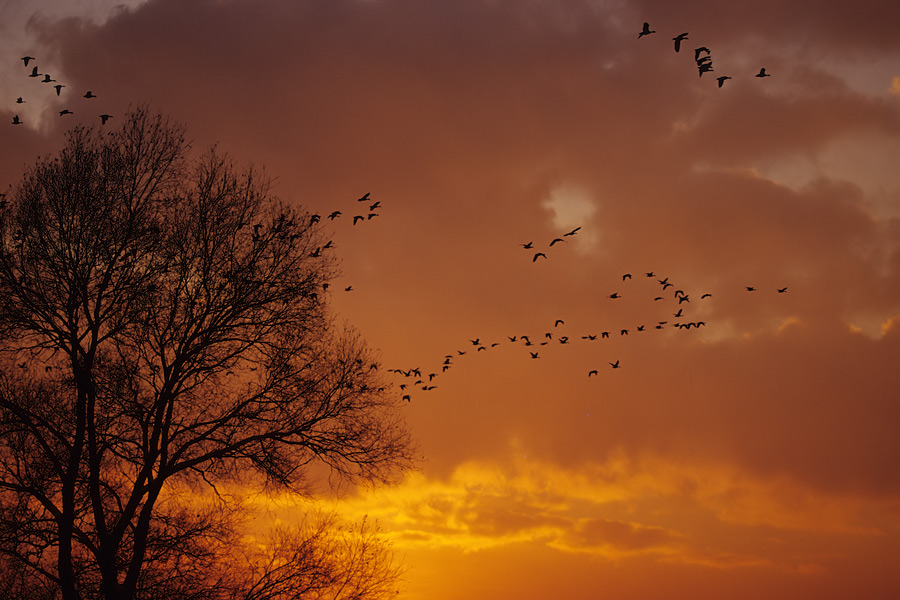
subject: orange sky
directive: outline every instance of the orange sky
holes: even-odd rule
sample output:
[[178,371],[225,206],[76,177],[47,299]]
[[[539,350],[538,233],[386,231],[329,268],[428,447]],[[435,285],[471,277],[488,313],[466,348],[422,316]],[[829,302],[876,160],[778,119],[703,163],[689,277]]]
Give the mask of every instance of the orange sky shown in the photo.
[[[215,142],[237,159],[265,166],[280,196],[319,212],[344,211],[329,227],[345,272],[331,292],[334,308],[381,351],[384,367],[438,372],[432,391],[413,390],[406,415],[423,454],[421,469],[395,488],[346,495],[336,502],[349,517],[376,516],[408,568],[401,597],[411,600],[648,599],[892,599],[900,596],[900,367],[900,7],[888,0],[849,3],[457,0],[202,0],[133,0],[116,13],[102,0],[71,7],[59,0],[4,3],[1,122],[20,114],[25,126],[3,125],[0,137],[0,186],[16,181],[24,164],[60,146],[62,128],[105,112],[121,117],[129,103],[147,102],[185,124],[198,149]],[[26,53],[66,86],[58,98],[17,60]],[[364,192],[382,204],[377,218],[351,226]],[[693,48],[708,46],[715,71],[698,77]],[[671,38],[684,31],[690,38],[676,54]],[[678,330],[673,323],[702,321],[706,327]],[[581,230],[550,248],[549,241],[577,227]],[[644,20],[658,33],[637,39]],[[445,354],[454,354],[450,370],[440,373]],[[610,338],[581,339],[608,329]],[[675,288],[691,297],[679,305]]]

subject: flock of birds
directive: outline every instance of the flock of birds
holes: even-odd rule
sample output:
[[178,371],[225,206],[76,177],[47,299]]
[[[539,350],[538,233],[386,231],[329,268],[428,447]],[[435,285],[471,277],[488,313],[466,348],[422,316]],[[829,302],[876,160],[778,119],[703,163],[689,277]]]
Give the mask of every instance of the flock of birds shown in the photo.
[[[714,72],[711,53],[710,49],[705,46],[701,46],[694,49],[694,58],[700,77],[705,73],[709,73]],[[680,52],[682,43],[686,40],[689,40],[689,33],[685,32],[679,34],[672,38],[674,45],[674,49],[676,53]],[[638,34],[638,38],[657,33],[655,30],[651,30],[648,22],[644,22],[642,29]],[[715,78],[720,89],[726,81],[734,78],[727,75],[722,75]],[[771,76],[764,66],[754,76],[758,78],[762,78]]]
[[[444,355],[441,363],[434,369],[424,369],[417,367],[387,369],[403,379],[399,385],[404,400],[411,401],[415,391],[429,392],[437,388],[435,380],[454,366],[454,361],[469,354],[476,355],[505,344],[513,344],[523,346],[532,360],[541,359],[543,348],[552,344],[561,345],[596,342],[614,336],[619,337],[672,328],[687,331],[707,326],[705,320],[689,320],[684,310],[691,305],[691,295],[671,282],[668,277],[660,278],[652,270],[644,273],[644,278],[660,286],[653,298],[654,303],[668,299],[675,303],[668,318],[629,326],[566,334],[565,321],[559,318],[545,332],[509,335],[490,341],[477,337],[455,350]],[[351,221],[353,226],[370,221],[379,216],[380,201],[374,201],[368,192],[357,199],[356,209],[348,212],[345,218]],[[532,264],[547,259],[550,249],[567,241],[581,230],[579,226],[550,240],[546,247],[537,248],[532,240],[519,245],[530,252]],[[32,56],[22,56],[21,60],[26,69],[30,67],[29,77],[49,86],[60,98],[64,97],[66,85],[58,82],[48,73],[41,73]],[[694,58],[700,76],[714,71],[711,52],[706,46],[694,47]],[[323,218],[332,222],[345,215],[341,210],[334,210],[325,215],[309,214],[310,225],[321,222]],[[313,250],[310,255],[314,259],[335,247],[332,239]],[[689,35],[686,31],[672,38],[675,52],[680,52]],[[657,33],[645,21],[637,39]],[[608,301],[617,301],[624,297],[617,290],[605,296]],[[80,97],[90,102],[98,97],[93,91],[87,90]],[[621,359],[607,361],[610,369],[622,369]],[[722,75],[715,78],[720,88],[732,76]],[[111,118],[111,114],[103,113],[98,115],[102,126]],[[60,118],[75,114],[69,107],[59,111]],[[601,369],[593,368],[588,371],[587,378],[597,377]],[[761,78],[771,76],[764,67],[754,76]],[[698,297],[697,303],[707,301],[712,294],[704,293]],[[17,113],[12,120],[13,125],[23,125],[23,121]],[[622,283],[632,280],[632,273],[622,274]],[[756,286],[745,286],[746,293],[758,292]],[[780,294],[787,293],[787,286],[774,290]],[[16,104],[23,104],[27,101],[21,96],[16,99]],[[327,294],[330,284],[324,283],[322,292]],[[343,288],[346,293],[354,290],[351,284]],[[253,235],[260,235],[256,228]],[[369,368],[379,368],[374,364]]]
[[[37,59],[32,56],[27,55],[20,58],[26,69],[31,65],[31,70],[27,77],[35,79],[43,84],[52,84],[49,88],[55,90],[56,96],[62,98],[63,96],[63,88],[67,87],[65,84],[59,83],[48,73],[40,73],[37,64],[30,64]],[[90,90],[86,90],[81,98],[87,100],[92,100],[99,97]],[[22,125],[24,122],[19,114],[15,114],[12,119],[11,125]],[[102,113],[98,115],[102,126],[113,116],[106,113]],[[65,108],[59,111],[59,117],[76,114],[69,108]],[[23,96],[18,96],[15,102],[18,106],[27,103]]]
[[[393,373],[403,378],[399,386],[404,400],[411,401],[413,391],[430,391],[436,389],[435,380],[454,366],[456,360],[469,354],[478,354],[504,345],[515,344],[525,348],[531,360],[540,359],[543,348],[552,345],[569,345],[579,343],[590,343],[613,338],[669,329],[688,331],[705,327],[706,321],[689,319],[686,310],[692,306],[692,295],[666,277],[659,277],[652,270],[643,273],[644,279],[658,286],[658,291],[651,297],[654,304],[662,301],[664,307],[670,301],[668,317],[662,320],[655,318],[649,322],[592,330],[583,330],[573,334],[567,331],[565,319],[557,319],[542,332],[511,335],[491,340],[480,337],[469,339],[467,344],[446,354],[438,367],[430,370],[424,370],[418,367],[388,369]],[[553,239],[548,243],[551,247],[578,233],[582,227],[578,227]],[[629,294],[615,290],[604,297],[609,301],[619,301]],[[621,277],[621,286],[628,286],[635,277],[630,273],[623,273]],[[696,303],[708,301],[712,297],[712,293],[703,293],[696,297]],[[607,361],[610,369],[622,368],[621,360]],[[539,258],[547,258],[546,252],[535,252],[532,257],[532,262],[537,262]],[[600,368],[591,368],[587,374],[588,378],[599,376]],[[519,245],[526,250],[535,250],[534,242],[528,242]],[[744,293],[754,293],[760,290],[755,286],[745,286]],[[772,290],[778,294],[785,294],[789,290],[787,286]]]

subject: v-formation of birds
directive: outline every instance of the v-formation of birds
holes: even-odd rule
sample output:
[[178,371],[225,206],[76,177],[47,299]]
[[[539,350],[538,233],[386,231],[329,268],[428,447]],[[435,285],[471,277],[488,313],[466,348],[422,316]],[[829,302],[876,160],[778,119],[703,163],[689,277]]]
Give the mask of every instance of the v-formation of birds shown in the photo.
[[[694,60],[698,69],[699,76],[702,77],[704,73],[710,73],[714,71],[711,53],[710,49],[705,46],[701,46],[694,49]],[[690,39],[689,32],[684,32],[679,34],[672,38],[674,45],[674,49],[676,53],[680,52],[683,42]],[[644,22],[642,29],[638,34],[638,38],[657,33],[651,29],[648,22]],[[721,75],[716,78],[718,88],[722,88],[726,81],[734,78],[728,75]],[[771,76],[764,66],[755,75],[756,78],[762,78]]]
[[[59,83],[48,73],[40,73],[38,65],[34,64],[28,76],[30,78],[40,78],[37,80],[44,84],[53,84],[49,88],[55,90],[56,97],[63,97],[64,93],[62,89],[67,87],[65,84]],[[91,100],[99,97],[91,90],[87,90],[80,96],[84,99]],[[27,55],[20,58],[26,68],[28,68],[30,63],[36,60],[35,57]],[[113,116],[107,113],[103,113],[98,115],[102,126]],[[62,117],[75,114],[75,112],[67,107],[59,111],[59,116]],[[11,125],[20,125],[24,123],[18,114],[14,114]],[[16,104],[24,104],[28,102],[23,95],[16,98]]]

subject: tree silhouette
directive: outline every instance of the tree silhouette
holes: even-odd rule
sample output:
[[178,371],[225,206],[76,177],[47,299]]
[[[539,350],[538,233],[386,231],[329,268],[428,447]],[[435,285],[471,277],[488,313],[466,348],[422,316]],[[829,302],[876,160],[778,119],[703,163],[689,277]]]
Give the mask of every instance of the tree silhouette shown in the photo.
[[[220,571],[223,559],[232,560],[242,533],[224,487],[302,491],[309,466],[325,464],[338,481],[385,482],[410,463],[411,441],[380,376],[373,354],[354,332],[334,326],[320,289],[336,272],[336,261],[325,251],[322,231],[309,215],[278,201],[257,169],[240,170],[214,150],[195,158],[181,128],[144,107],[131,111],[120,130],[108,133],[86,128],[73,128],[57,157],[40,159],[27,172],[0,215],[0,552],[9,572],[20,573],[34,593],[67,600],[178,597],[270,598],[251,579]],[[270,566],[282,570],[291,545],[282,534]],[[251,560],[257,583],[275,575]]]

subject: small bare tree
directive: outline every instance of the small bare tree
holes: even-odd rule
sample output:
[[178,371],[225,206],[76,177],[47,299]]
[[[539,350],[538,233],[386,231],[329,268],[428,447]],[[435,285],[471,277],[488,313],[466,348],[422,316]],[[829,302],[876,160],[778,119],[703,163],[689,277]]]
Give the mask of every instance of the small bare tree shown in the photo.
[[[387,393],[374,357],[357,335],[333,325],[321,290],[337,269],[315,219],[276,200],[259,171],[239,169],[215,151],[193,158],[182,128],[143,107],[130,112],[120,130],[109,133],[77,127],[61,152],[30,167],[0,216],[0,555],[31,589],[67,600],[196,597],[268,598],[257,584],[279,575],[254,566],[256,581],[234,579],[227,595],[214,566],[229,556],[235,525],[217,507],[199,509],[203,493],[228,482],[299,491],[308,464],[324,463],[343,481],[384,482],[410,463],[411,444],[392,394]],[[282,536],[275,565],[282,569],[286,545]]]

